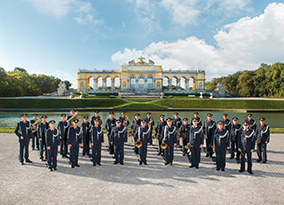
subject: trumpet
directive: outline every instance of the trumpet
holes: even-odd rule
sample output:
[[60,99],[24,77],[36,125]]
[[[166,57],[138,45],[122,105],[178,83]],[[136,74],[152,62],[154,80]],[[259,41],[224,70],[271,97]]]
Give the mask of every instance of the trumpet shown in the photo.
[[155,133],[156,134],[152,134],[152,139],[156,139],[157,138],[157,134]]
[[33,123],[32,129],[32,133],[33,133],[37,132],[38,126],[38,124],[42,122],[42,118],[39,119]]
[[71,118],[67,120],[67,124],[68,122],[71,127],[73,124],[73,122],[71,122],[79,116],[79,114],[77,111]]
[[141,142],[140,139],[138,139],[135,144],[135,147],[139,148],[143,146],[142,140]]
[[217,151],[215,150],[215,146],[213,146],[212,149],[213,152]]
[[163,139],[161,146],[160,144],[161,149],[164,149],[162,150],[167,149],[168,145],[167,142],[166,144],[164,140]]

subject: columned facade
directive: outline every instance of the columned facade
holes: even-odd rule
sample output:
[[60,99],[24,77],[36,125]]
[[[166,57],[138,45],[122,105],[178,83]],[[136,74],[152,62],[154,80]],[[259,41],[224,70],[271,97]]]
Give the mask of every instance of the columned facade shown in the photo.
[[78,91],[89,92],[121,92],[128,93],[126,92],[137,94],[142,93],[146,94],[146,93],[167,91],[180,92],[187,92],[191,90],[205,90],[205,70],[163,70],[162,66],[156,65],[150,59],[148,63],[144,62],[144,58],[140,57],[138,62],[133,61],[129,61],[128,65],[122,65],[120,71],[101,70],[103,71],[79,69],[78,74]]

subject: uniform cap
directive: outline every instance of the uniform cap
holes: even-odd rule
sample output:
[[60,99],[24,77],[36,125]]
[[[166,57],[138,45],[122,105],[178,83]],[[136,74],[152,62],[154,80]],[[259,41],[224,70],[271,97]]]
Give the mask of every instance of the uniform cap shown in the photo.
[[198,119],[194,118],[193,117],[192,122],[198,122]]
[[208,117],[212,117],[214,115],[210,113],[207,114]]
[[224,124],[221,120],[216,123],[219,125],[223,125]]
[[162,114],[161,116],[160,114],[160,117],[164,117],[166,116]]
[[176,112],[175,111],[174,115],[178,115],[180,113]]
[[263,121],[267,120],[265,119],[267,118],[262,117],[258,120]]
[[48,116],[44,115],[40,118],[42,118],[46,119],[47,117]]
[[87,116],[82,117],[85,119],[86,119],[90,118]]
[[66,114],[61,114],[61,117],[64,116],[66,117]]
[[55,120],[52,120],[48,122],[51,124],[55,124]]
[[113,115],[114,113],[115,112],[111,111],[108,113]]
[[194,115],[198,115],[200,113],[196,112],[195,111]]
[[79,119],[74,119],[73,121],[74,123],[78,123],[79,121]]
[[188,118],[183,118],[183,121],[188,121]]
[[248,117],[254,116],[252,114],[248,114]]
[[245,122],[243,122],[243,126],[249,126],[249,123]]
[[165,121],[169,122],[173,120],[171,118],[166,118],[168,119]]
[[229,115],[225,113],[224,115],[223,113],[223,116],[227,116]]
[[21,117],[26,116],[28,115],[26,114],[21,114]]
[[151,115],[151,112],[147,112],[148,115]]
[[138,113],[136,113],[135,116],[140,116],[140,114]]
[[232,119],[233,121],[237,121],[239,119],[237,117],[233,117]]
[[34,114],[31,116],[38,116],[38,114]]

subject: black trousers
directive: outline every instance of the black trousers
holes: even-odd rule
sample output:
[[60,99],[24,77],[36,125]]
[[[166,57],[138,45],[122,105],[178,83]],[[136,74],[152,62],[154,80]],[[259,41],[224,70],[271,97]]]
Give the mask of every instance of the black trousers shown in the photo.
[[88,156],[90,152],[89,149],[90,151],[89,135],[85,135],[84,137],[83,135],[83,155],[87,154]]
[[68,154],[68,150],[67,137],[62,137],[64,138],[60,139],[60,154],[64,156],[66,156]]
[[33,134],[32,132],[32,148],[34,149],[36,145],[37,149],[39,149],[39,139],[37,133],[38,132],[34,132]]
[[[19,161],[22,162],[24,161],[24,157],[25,157],[26,162],[29,158],[29,140],[21,140],[19,143]],[[25,151],[25,155],[24,155],[24,151]]]
[[53,147],[50,147],[50,150],[47,150],[48,154],[48,164],[49,168],[57,168],[57,154],[58,150],[57,146]]
[[259,160],[263,160],[265,163],[267,160],[267,144],[265,143],[259,143],[261,144],[257,144],[257,152],[258,158]]
[[111,139],[109,134],[108,136],[109,148],[109,152],[110,154],[114,154],[114,146],[115,145],[111,144]]
[[172,146],[168,146],[166,150],[165,148],[165,155],[164,153],[165,161],[168,163],[172,163],[174,158],[174,147]]
[[115,161],[118,162],[122,163],[124,159],[124,145],[119,145],[121,146],[114,146]]
[[222,169],[224,169],[226,164],[226,147],[224,148],[225,147],[216,146],[216,164],[217,168]]
[[185,138],[183,141],[182,139],[183,143],[183,148],[182,146],[183,153],[187,154],[185,153],[187,153],[187,149],[186,151],[185,146],[187,146],[187,143]]
[[189,149],[191,149],[191,156],[190,160],[192,165],[197,166],[199,165],[200,161],[200,155],[201,149],[202,148],[193,146]]
[[92,146],[92,156],[93,164],[96,164],[101,162],[101,144],[99,143],[95,144]]
[[210,155],[209,156],[213,157],[212,156],[213,154],[213,150],[211,146],[210,145],[211,140],[212,139],[208,138],[206,140],[206,153]]
[[70,151],[70,158],[69,158],[71,165],[76,166],[74,165],[78,165],[78,161],[79,149],[79,145],[77,144],[75,144],[71,146]]
[[248,151],[242,151],[241,156],[241,168],[240,168],[243,172],[245,169],[245,154],[247,157],[247,161],[248,169],[246,170],[251,171],[252,171],[252,152],[251,154],[250,150]]
[[143,146],[139,148],[140,162],[145,163],[146,162],[147,154],[147,143],[145,146],[143,143]]
[[45,137],[44,139],[43,137],[41,141],[40,139],[40,159],[43,159],[43,153],[45,153],[45,158],[47,158],[47,150],[46,152],[47,149]]
[[240,159],[240,154],[242,154],[238,151],[237,146],[237,142],[235,141],[231,141],[231,158],[234,158],[235,154],[235,149],[236,151],[236,158],[239,159]]

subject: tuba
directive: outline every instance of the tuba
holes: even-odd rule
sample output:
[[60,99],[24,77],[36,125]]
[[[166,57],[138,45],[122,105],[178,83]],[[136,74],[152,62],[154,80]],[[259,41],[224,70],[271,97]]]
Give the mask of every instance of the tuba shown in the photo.
[[160,144],[161,149],[164,149],[162,150],[167,149],[168,145],[167,142],[166,144],[164,140],[163,139],[161,146]]
[[38,124],[42,122],[42,118],[39,119],[32,124],[35,126],[32,126],[32,133],[33,133],[37,132],[38,126]]
[[143,144],[141,140],[139,139],[138,139],[135,144],[135,147],[139,148],[142,147]]
[[128,117],[129,116],[125,115],[125,121],[124,119],[123,124],[126,128],[128,124]]
[[73,122],[71,122],[79,116],[79,114],[77,111],[71,118],[67,120],[67,124],[68,122],[70,127],[71,126],[73,125]]

